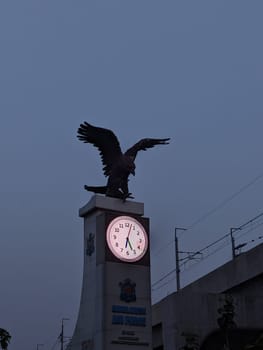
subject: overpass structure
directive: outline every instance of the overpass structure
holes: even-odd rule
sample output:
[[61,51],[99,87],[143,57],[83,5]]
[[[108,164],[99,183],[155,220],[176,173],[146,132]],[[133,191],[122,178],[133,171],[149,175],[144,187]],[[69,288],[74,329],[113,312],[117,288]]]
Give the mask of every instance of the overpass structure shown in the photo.
[[[153,333],[153,350],[174,350],[181,349],[185,344],[187,336],[194,337],[202,350],[214,349],[212,350],[223,349],[223,346],[229,346],[230,350],[243,349],[247,343],[251,344],[256,343],[263,331],[263,243],[246,252],[241,254],[234,259],[206,275],[175,293],[168,296],[153,306],[152,311]],[[230,297],[232,301],[234,329],[228,331],[228,334],[230,345],[224,345],[226,338],[226,330],[222,330],[219,325],[220,313],[227,305]]]

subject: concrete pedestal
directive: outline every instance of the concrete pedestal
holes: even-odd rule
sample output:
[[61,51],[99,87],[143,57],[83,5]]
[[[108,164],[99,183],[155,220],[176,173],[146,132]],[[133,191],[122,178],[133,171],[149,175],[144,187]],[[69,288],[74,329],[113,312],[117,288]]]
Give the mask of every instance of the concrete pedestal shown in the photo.
[[106,237],[106,230],[109,223],[115,216],[126,215],[134,217],[141,222],[149,234],[149,220],[143,217],[144,208],[142,203],[129,201],[123,202],[118,199],[94,195],[86,206],[80,209],[79,214],[84,220],[84,260],[83,281],[79,313],[71,343],[67,346],[67,350],[131,350],[152,349],[151,300],[150,271],[150,256],[149,249],[143,259],[135,263],[125,263],[114,257],[107,246]]

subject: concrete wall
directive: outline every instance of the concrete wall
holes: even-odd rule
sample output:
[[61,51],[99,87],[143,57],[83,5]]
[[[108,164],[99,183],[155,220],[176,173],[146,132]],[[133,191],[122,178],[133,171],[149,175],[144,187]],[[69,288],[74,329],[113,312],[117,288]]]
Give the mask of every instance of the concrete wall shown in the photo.
[[263,273],[263,243],[251,250],[236,257],[236,259],[232,260],[213,271],[182,289],[183,290],[189,290],[189,289],[193,292],[206,292],[219,293],[224,292],[242,283],[252,279],[258,276]]
[[[250,251],[243,254],[193,283],[187,286],[178,292],[171,294],[160,302],[153,306],[152,319],[153,317],[153,331],[160,333],[161,328],[164,350],[174,350],[178,349],[185,344],[182,333],[193,333],[198,334],[200,344],[212,332],[218,328],[217,320],[219,316],[218,309],[224,302],[224,293],[230,294],[234,297],[235,313],[236,311],[235,321],[238,327],[263,328],[263,243]],[[160,335],[153,334],[153,339],[160,339]],[[159,340],[154,344],[154,349],[161,344]]]

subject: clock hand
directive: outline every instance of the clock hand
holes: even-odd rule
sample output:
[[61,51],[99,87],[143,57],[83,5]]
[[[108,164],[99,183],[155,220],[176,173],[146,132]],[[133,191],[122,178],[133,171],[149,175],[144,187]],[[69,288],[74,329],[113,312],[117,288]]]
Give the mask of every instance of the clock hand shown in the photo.
[[127,248],[128,243],[129,245],[131,250],[133,250],[133,249],[128,237],[127,236],[126,241],[125,248]]
[[129,229],[128,234],[126,240],[125,248],[127,248],[128,242],[130,246],[131,248],[131,245],[129,241],[129,236],[131,231],[132,225],[131,223]]
[[126,239],[128,240],[128,244],[129,244],[131,250],[133,250],[133,249],[129,240],[130,239]]

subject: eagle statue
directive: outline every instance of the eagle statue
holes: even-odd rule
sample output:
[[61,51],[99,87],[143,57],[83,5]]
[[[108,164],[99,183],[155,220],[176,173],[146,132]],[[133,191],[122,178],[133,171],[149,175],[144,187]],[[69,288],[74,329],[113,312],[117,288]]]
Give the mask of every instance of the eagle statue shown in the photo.
[[111,197],[119,198],[124,200],[127,198],[134,198],[128,188],[128,179],[130,174],[135,175],[135,164],[134,162],[138,151],[145,150],[153,147],[156,145],[163,145],[169,143],[170,138],[159,139],[147,138],[142,139],[136,143],[124,153],[122,153],[119,141],[116,136],[111,130],[99,127],[96,127],[86,122],[83,122],[78,129],[78,139],[86,143],[93,144],[99,150],[103,165],[103,170],[104,174],[108,179],[106,186],[89,186],[85,185],[84,188],[88,191],[105,195]]

